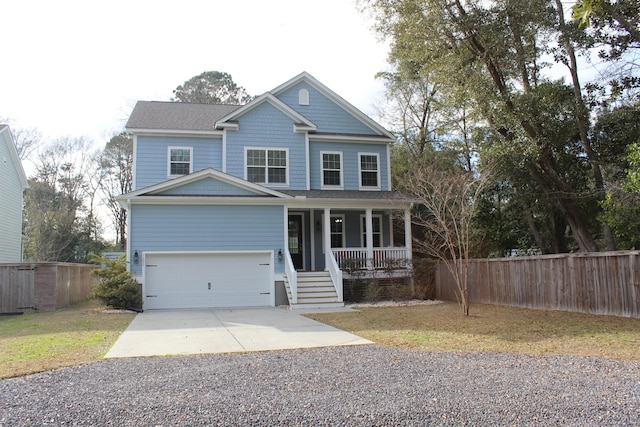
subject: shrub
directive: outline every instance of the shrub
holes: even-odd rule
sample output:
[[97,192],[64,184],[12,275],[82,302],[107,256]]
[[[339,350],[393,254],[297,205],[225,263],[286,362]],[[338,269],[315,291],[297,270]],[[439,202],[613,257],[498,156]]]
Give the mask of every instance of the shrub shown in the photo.
[[102,257],[102,263],[104,268],[92,271],[92,275],[99,277],[100,281],[94,288],[93,295],[104,304],[116,308],[137,308],[142,306],[142,298],[138,283],[126,268],[126,262],[124,256],[114,259]]

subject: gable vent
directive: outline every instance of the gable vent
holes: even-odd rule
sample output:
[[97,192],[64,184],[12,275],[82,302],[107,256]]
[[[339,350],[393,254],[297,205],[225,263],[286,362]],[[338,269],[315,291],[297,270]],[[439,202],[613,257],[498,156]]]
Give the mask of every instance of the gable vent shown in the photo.
[[299,94],[299,105],[308,105],[310,104],[309,97],[309,91],[306,89],[300,89]]

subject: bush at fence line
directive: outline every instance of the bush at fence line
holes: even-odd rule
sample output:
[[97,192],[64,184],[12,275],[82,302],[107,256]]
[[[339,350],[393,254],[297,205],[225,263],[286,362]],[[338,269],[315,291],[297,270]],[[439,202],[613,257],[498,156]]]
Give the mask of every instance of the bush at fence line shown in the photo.
[[435,287],[435,271],[437,267],[437,261],[426,258],[415,258],[412,260],[413,270],[413,278],[415,298],[424,300],[435,299],[436,288]]
[[93,295],[104,304],[116,308],[139,308],[142,304],[142,298],[138,283],[126,268],[126,261],[124,256],[112,259],[103,256],[102,263],[105,268],[93,270],[91,274],[98,277],[100,280],[99,284],[94,287]]

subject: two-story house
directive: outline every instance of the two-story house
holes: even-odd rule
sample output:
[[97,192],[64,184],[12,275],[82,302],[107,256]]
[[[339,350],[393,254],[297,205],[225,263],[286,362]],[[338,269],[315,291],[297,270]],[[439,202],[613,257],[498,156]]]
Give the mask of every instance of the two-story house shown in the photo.
[[23,193],[29,186],[22,164],[19,158],[9,126],[0,123],[0,243],[0,263],[15,263],[22,262],[22,233]]
[[[131,271],[143,285],[144,308],[175,308],[278,305],[287,300],[292,307],[308,304],[343,304],[343,266],[347,261],[364,269],[380,269],[388,259],[411,259],[410,201],[391,189],[390,164],[390,145],[395,138],[386,130],[307,73],[303,73],[242,106],[139,101],[136,105],[125,127],[134,140],[134,191],[118,198],[129,214],[127,255]],[[392,219],[395,215],[404,218],[405,231],[402,243],[393,240]]]

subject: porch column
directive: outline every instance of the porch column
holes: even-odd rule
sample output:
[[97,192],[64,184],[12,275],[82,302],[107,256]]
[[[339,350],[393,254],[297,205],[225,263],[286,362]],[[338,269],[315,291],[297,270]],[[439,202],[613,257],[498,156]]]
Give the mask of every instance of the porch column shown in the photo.
[[[330,226],[330,208],[324,208],[323,225],[323,232],[322,237],[325,250],[325,259],[326,261],[326,256],[329,255],[334,256],[331,252]],[[327,270],[328,266],[325,261],[325,270]]]
[[405,246],[407,253],[407,259],[412,260],[412,241],[411,222],[410,209],[404,209],[404,218],[405,240]]
[[372,215],[372,208],[367,208],[365,212],[366,239],[367,263],[370,270],[374,267],[373,236]]

